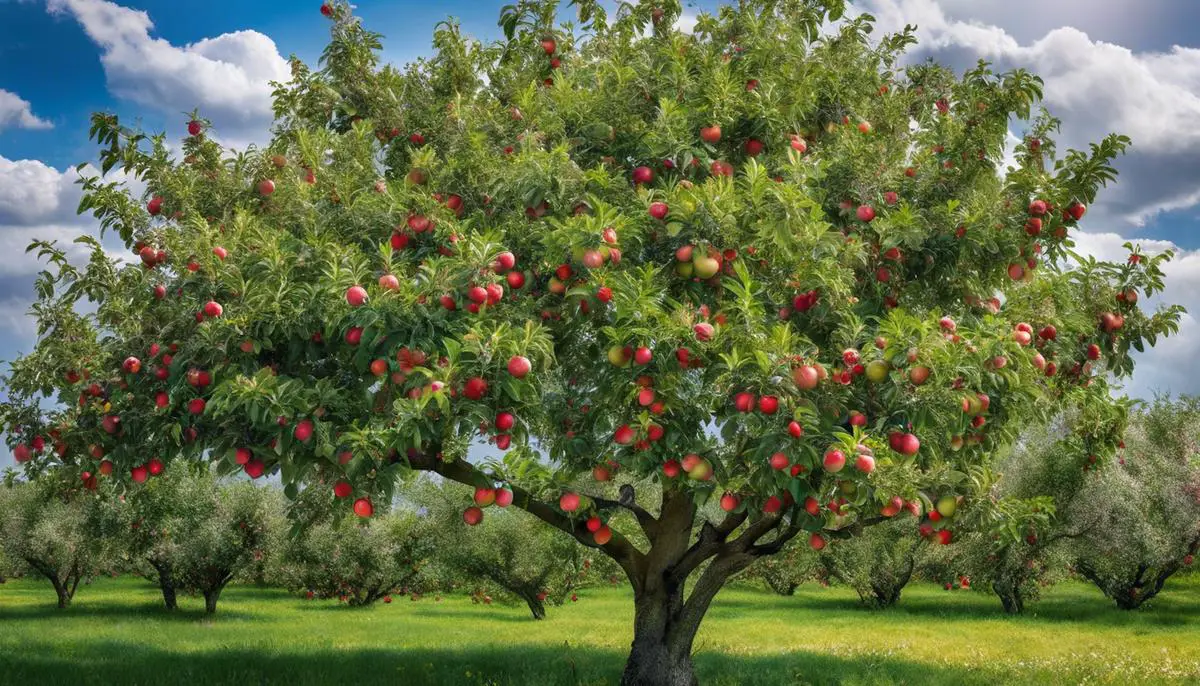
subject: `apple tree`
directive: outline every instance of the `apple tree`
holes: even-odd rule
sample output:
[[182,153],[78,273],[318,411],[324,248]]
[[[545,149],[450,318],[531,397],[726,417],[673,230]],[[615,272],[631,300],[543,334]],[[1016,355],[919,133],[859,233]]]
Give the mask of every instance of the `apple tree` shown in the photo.
[[1200,545],[1200,397],[1181,397],[1175,401],[1162,397],[1134,414],[1118,464],[1102,472],[1081,496],[1088,501],[1090,513],[1099,523],[1076,540],[1073,549],[1075,571],[1098,587],[1122,609],[1135,609],[1158,594],[1171,576],[1192,566]]
[[[597,0],[572,2],[573,21],[560,21],[554,0],[520,0],[502,11],[500,40],[480,43],[450,20],[434,27],[432,55],[402,68],[380,63],[381,40],[337,0],[321,10],[331,23],[331,40],[315,68],[293,59],[291,80],[275,87],[275,123],[266,147],[231,152],[221,146],[200,112],[191,117],[179,156],[163,135],[145,135],[106,113],[92,117],[101,170],[118,168],[148,184],[144,199],[97,177],[84,179],[80,209],[95,216],[99,235],[118,236],[135,257],[115,261],[92,236],[87,264],[70,264],[62,248],[45,239],[30,249],[47,264],[37,283],[38,345],[12,365],[1,415],[9,443],[29,475],[90,470],[108,459],[123,484],[150,458],[214,460],[222,471],[277,472],[290,496],[307,483],[347,483],[327,496],[367,518],[409,470],[428,471],[473,487],[506,487],[517,507],[616,561],[634,592],[634,637],[622,679],[625,684],[693,684],[692,643],[709,605],[730,577],[792,541],[851,537],[907,507],[926,512],[938,501],[969,513],[997,453],[1025,427],[1048,419],[1068,393],[1099,413],[1117,413],[1109,382],[1133,372],[1131,354],[1178,328],[1179,308],[1143,311],[1137,300],[1162,290],[1162,255],[1115,264],[1072,255],[1073,235],[1129,140],[1114,134],[1084,151],[1056,149],[1057,120],[1036,111],[1044,83],[1023,69],[999,73],[982,63],[959,76],[936,64],[900,65],[914,31],[874,37],[871,16],[846,17],[844,0],[750,0],[700,16],[691,34],[675,29],[679,0],[640,0],[609,13]],[[632,480],[657,479],[662,486],[649,506],[605,480],[616,467]],[[1087,436],[1100,457],[1114,453],[1118,434]],[[484,437],[500,454],[483,460],[469,448]],[[586,527],[592,516],[618,524],[624,510],[631,526]],[[1019,146],[1005,151],[1011,126],[1024,130]]]

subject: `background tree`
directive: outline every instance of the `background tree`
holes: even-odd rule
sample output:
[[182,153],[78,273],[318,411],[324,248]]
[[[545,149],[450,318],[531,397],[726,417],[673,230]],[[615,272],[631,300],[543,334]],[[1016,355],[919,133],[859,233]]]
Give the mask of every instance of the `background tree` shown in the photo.
[[49,580],[56,592],[58,608],[68,608],[80,583],[98,574],[111,561],[117,532],[108,528],[109,520],[101,516],[98,497],[82,487],[66,487],[52,479],[39,483],[25,483],[0,487],[5,492],[0,501],[0,546],[9,561]]
[[811,581],[828,579],[828,570],[823,566],[820,554],[810,548],[808,541],[801,542],[793,540],[789,543],[776,555],[761,558],[755,562],[739,577],[746,580],[759,580],[770,590],[782,596],[792,596],[801,584]]
[[496,492],[475,494],[456,484],[433,485],[427,482],[413,500],[425,507],[432,524],[439,532],[435,561],[452,572],[451,576],[468,589],[478,586],[493,587],[522,601],[527,605],[534,619],[544,619],[547,603],[560,605],[589,580],[601,580],[621,572],[611,561],[595,566],[586,549],[572,537],[544,526],[540,521],[524,512],[491,507],[486,510],[478,509],[480,520],[471,526],[462,526],[463,520],[474,516],[475,509],[465,513],[461,511],[462,501],[471,496],[478,503],[494,502]]
[[105,503],[111,511],[109,516],[115,518],[127,533],[120,548],[120,554],[132,570],[152,581],[160,588],[166,610],[177,609],[177,591],[180,585],[182,548],[191,544],[187,538],[214,515],[219,486],[205,464],[191,465],[180,463],[169,466],[160,477],[149,479],[143,486],[132,488],[123,499],[110,499]]
[[398,511],[381,516],[369,522],[362,522],[343,517],[333,521],[324,521],[284,541],[275,564],[277,581],[289,589],[310,592],[320,598],[339,598],[351,605],[369,605],[388,595],[417,584],[434,548],[445,546],[449,542],[413,512]]
[[1096,585],[1122,609],[1135,609],[1158,594],[1170,577],[1192,565],[1200,543],[1200,398],[1183,397],[1175,401],[1162,397],[1134,415],[1126,440],[1126,448],[1116,464],[1103,471],[1080,497],[1088,502],[1090,513],[1100,521],[1073,545],[1076,572]]
[[871,528],[858,537],[836,542],[821,554],[823,564],[833,577],[854,589],[863,603],[876,608],[890,607],[897,603],[902,591],[912,578],[926,539],[918,535],[918,522],[912,518],[897,518],[882,525]]
[[180,588],[201,593],[204,597],[206,614],[214,614],[222,591],[241,572],[248,568],[256,558],[263,554],[262,546],[268,540],[272,511],[277,505],[277,495],[274,489],[256,487],[245,482],[213,489],[205,494],[206,506],[210,508],[208,516],[188,521],[175,520],[183,526],[174,534],[178,547],[175,552],[175,579]]
[[[13,365],[1,421],[28,474],[90,470],[103,455],[124,480],[152,454],[216,460],[223,470],[278,474],[290,496],[304,483],[348,482],[344,506],[368,517],[408,469],[431,471],[473,487],[508,484],[516,506],[616,560],[634,588],[634,637],[623,678],[626,684],[692,684],[691,643],[710,603],[729,578],[796,537],[852,537],[901,502],[924,511],[948,497],[969,512],[997,449],[1068,402],[1121,418],[1107,381],[1133,371],[1129,352],[1177,329],[1179,309],[1143,313],[1135,300],[1161,291],[1163,255],[1116,264],[1069,257],[1071,234],[1129,141],[1113,135],[1086,151],[1056,151],[1054,119],[1035,114],[1043,82],[1022,69],[998,74],[981,64],[960,76],[934,64],[898,68],[913,31],[871,39],[871,17],[844,17],[842,0],[751,0],[701,16],[690,35],[675,30],[679,0],[624,2],[611,18],[597,0],[577,0],[575,23],[558,22],[556,1],[520,0],[501,13],[502,39],[484,46],[447,21],[434,28],[434,54],[403,69],[379,65],[380,37],[364,28],[341,1],[324,6],[333,34],[317,70],[293,59],[291,81],[276,88],[274,136],[266,148],[230,154],[210,136],[200,115],[177,160],[163,136],[147,137],[103,113],[92,118],[103,171],[118,167],[148,185],[144,205],[115,184],[86,178],[80,209],[120,236],[142,264],[119,265],[92,239],[88,265],[70,265],[62,248],[41,240],[32,250],[49,265],[37,282],[38,345]],[[648,506],[599,480],[584,493],[577,478],[614,464],[634,481],[661,479],[660,496]],[[618,526],[588,531],[587,520],[630,511],[644,544]],[[1027,127],[1011,170],[997,174],[1011,126]],[[468,461],[468,448],[483,434],[504,454],[501,459]],[[1100,458],[1113,453],[1119,433],[1093,436]]]

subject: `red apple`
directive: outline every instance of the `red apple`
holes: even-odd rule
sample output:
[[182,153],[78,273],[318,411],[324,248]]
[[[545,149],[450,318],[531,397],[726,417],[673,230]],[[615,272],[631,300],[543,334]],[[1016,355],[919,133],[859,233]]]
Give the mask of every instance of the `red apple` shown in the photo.
[[845,465],[846,459],[844,453],[838,449],[831,449],[824,454],[823,460],[823,464],[825,471],[833,473],[839,472]]
[[362,286],[356,285],[349,288],[345,295],[347,303],[352,307],[359,307],[366,303],[368,296],[367,292]]
[[523,356],[513,356],[508,363],[508,371],[514,378],[523,378],[528,374],[531,369],[531,363],[529,359]]
[[566,492],[559,498],[559,507],[565,512],[573,512],[578,509],[580,502],[580,497],[578,494],[571,492]]
[[344,498],[349,497],[352,493],[353,489],[350,483],[344,480],[339,480],[334,484],[333,491],[336,498]]
[[355,514],[361,518],[368,518],[372,516],[373,512],[373,506],[369,499],[365,498],[358,498],[353,505],[353,510]]

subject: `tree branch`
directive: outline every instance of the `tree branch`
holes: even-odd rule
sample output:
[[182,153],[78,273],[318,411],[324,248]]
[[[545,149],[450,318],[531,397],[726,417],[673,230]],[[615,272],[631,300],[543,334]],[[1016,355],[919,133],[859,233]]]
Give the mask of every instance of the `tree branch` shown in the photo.
[[649,536],[659,522],[651,513],[636,503],[634,496],[634,490],[631,484],[625,484],[620,487],[618,501],[611,500],[596,496],[588,495],[596,504],[599,509],[613,509],[622,508],[627,510],[634,515],[643,531]]
[[[614,559],[627,573],[632,574],[634,565],[639,563],[643,557],[642,553],[618,532],[613,532],[611,540],[603,545],[596,544],[591,534],[581,525],[544,502],[536,499],[526,490],[510,483],[514,495],[513,504],[537,517],[546,523],[572,536],[583,545],[601,550]],[[491,478],[463,459],[448,462],[441,459],[435,454],[422,454],[408,457],[411,467],[417,470],[434,472],[450,480],[469,486],[475,486]]]
[[668,572],[671,579],[677,582],[683,580],[703,562],[719,553],[728,536],[742,524],[747,517],[747,513],[743,511],[739,513],[730,513],[718,524],[714,526],[711,522],[707,521],[703,524],[697,540],[682,557]]

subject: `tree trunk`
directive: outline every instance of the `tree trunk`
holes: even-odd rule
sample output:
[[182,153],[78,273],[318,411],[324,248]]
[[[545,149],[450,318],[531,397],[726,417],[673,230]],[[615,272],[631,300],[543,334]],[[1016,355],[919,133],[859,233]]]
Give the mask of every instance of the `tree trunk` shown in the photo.
[[653,591],[635,592],[634,638],[621,681],[622,686],[697,686],[691,658],[691,649],[695,631],[679,625],[678,615],[683,603],[681,588],[668,593],[664,588]]
[[61,581],[56,577],[51,577],[51,581],[57,594],[58,600],[57,606],[61,609],[65,609],[69,607],[72,599],[72,594],[68,586]]
[[1004,584],[997,582],[993,584],[993,589],[1001,601],[1004,611],[1009,614],[1019,614],[1023,612],[1023,600],[1019,588],[1019,584]]
[[203,592],[205,600],[205,610],[207,614],[215,614],[218,600],[222,590],[220,587],[212,590],[207,590]]
[[151,563],[158,573],[158,579],[165,606],[168,611],[172,611],[177,609],[177,602],[176,589],[171,569],[169,564],[160,564],[152,562]]
[[526,603],[532,615],[533,619],[538,620],[544,619],[546,615],[545,605],[543,601],[538,599],[537,594],[526,591],[517,593]]

